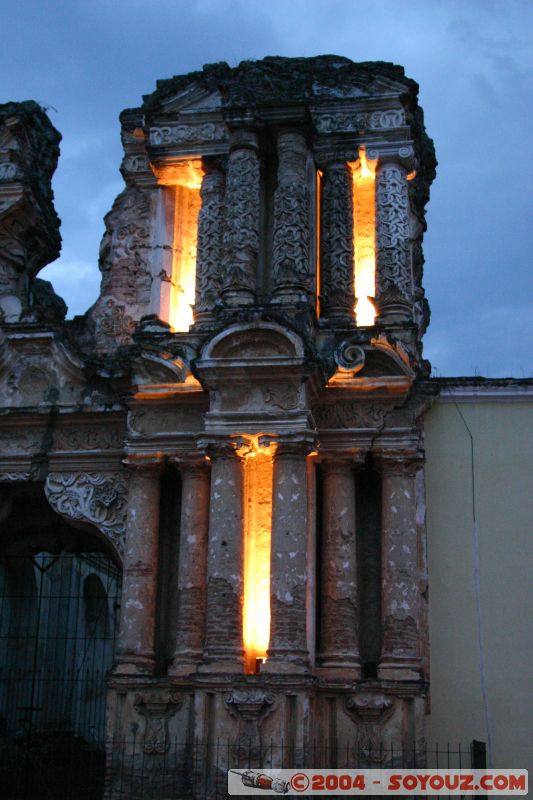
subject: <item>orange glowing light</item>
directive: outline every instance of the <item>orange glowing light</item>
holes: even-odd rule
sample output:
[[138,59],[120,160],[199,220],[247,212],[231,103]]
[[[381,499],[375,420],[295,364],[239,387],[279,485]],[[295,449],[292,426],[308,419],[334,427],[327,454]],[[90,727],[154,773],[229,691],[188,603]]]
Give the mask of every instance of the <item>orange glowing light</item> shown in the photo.
[[359,151],[359,158],[353,167],[354,195],[354,262],[356,304],[355,309],[357,326],[369,326],[374,324],[376,310],[372,301],[375,296],[375,175],[377,160],[367,159],[365,146],[360,146]]
[[195,299],[196,264],[197,247],[198,219],[201,204],[200,189],[202,177],[201,164],[199,160],[188,160],[174,165],[167,169],[165,177],[159,180],[165,184],[172,183],[175,192],[172,282],[169,316],[169,320],[172,330],[186,332],[193,321],[193,307]]
[[270,561],[272,510],[272,489],[273,461],[271,448],[260,447],[255,436],[245,457],[245,554],[243,624],[243,638],[246,672],[253,674],[256,670],[257,660],[266,660],[270,634]]

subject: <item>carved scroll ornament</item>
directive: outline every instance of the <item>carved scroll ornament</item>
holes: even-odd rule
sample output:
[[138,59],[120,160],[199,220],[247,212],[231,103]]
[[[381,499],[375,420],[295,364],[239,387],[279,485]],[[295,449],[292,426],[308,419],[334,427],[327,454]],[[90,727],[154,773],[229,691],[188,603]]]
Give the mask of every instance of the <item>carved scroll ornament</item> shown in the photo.
[[87,522],[96,526],[112,543],[121,556],[124,551],[126,524],[128,484],[122,473],[49,473],[45,483],[45,494],[52,508],[59,514],[68,519]]

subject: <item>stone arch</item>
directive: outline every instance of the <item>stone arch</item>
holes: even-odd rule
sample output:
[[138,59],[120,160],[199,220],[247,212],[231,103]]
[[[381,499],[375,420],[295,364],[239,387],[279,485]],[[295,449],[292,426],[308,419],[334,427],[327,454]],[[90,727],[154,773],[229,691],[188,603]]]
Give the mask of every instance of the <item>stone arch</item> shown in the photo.
[[45,482],[45,495],[51,507],[66,520],[76,525],[87,524],[95,528],[104,537],[114,553],[117,560],[122,563],[125,541],[128,485],[126,476],[124,472],[88,473],[65,473],[55,472],[48,475]]

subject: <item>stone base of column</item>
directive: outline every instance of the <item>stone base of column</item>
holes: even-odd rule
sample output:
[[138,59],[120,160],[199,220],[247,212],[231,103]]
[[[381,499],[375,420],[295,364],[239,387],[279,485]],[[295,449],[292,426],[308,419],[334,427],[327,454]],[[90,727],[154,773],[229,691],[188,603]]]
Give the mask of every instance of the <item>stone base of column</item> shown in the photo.
[[301,308],[302,306],[309,305],[309,299],[308,294],[305,290],[298,287],[279,287],[273,290],[271,301],[271,305],[283,308]]
[[169,676],[182,676],[196,673],[201,662],[202,653],[196,652],[184,652],[174,658],[168,670]]
[[276,656],[268,657],[265,662],[261,664],[260,671],[261,674],[304,674],[309,672],[310,668],[309,662],[303,658],[301,659],[288,660],[285,656],[280,655]]
[[335,655],[331,654],[325,660],[319,657],[317,666],[315,672],[322,677],[336,679],[349,678],[353,680],[359,680],[362,676],[362,672],[361,665],[359,660],[348,660],[343,658],[342,654]]
[[222,673],[235,674],[233,673],[242,674],[244,671],[244,660],[226,659],[221,659],[219,660],[207,660],[198,665],[197,672],[204,674],[213,674]]
[[416,657],[389,656],[381,658],[378,668],[378,679],[383,680],[398,680],[402,681],[413,680],[420,680],[422,673],[422,669],[420,659]]
[[222,291],[222,298],[225,306],[231,308],[237,308],[245,306],[252,306],[255,302],[254,292],[243,289],[226,289]]
[[144,676],[153,674],[155,667],[155,660],[150,657],[128,655],[122,656],[119,655],[113,669],[113,675],[126,675],[131,676],[140,675]]

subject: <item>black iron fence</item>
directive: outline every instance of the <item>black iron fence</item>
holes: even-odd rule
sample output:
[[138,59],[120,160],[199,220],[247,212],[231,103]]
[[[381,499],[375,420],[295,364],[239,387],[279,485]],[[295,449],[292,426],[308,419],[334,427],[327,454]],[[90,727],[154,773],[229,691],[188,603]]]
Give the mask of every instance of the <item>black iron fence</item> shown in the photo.
[[44,552],[31,555],[0,557],[0,738],[14,738],[54,735],[68,732],[85,741],[103,740],[105,734],[106,675],[113,661],[120,592],[120,572],[110,558],[100,553],[52,554]]
[[282,743],[249,741],[171,742],[159,748],[152,743],[135,739],[111,742],[98,746],[74,736],[48,735],[16,740],[1,753],[0,768],[1,800],[175,800],[187,798],[191,800],[220,800],[227,797],[227,771],[231,768],[269,769],[284,768],[438,768],[463,769],[484,767],[484,743],[474,742],[468,746],[414,746],[402,748],[384,744],[374,748],[360,747],[356,742],[324,741],[312,743],[305,747],[296,747]]

